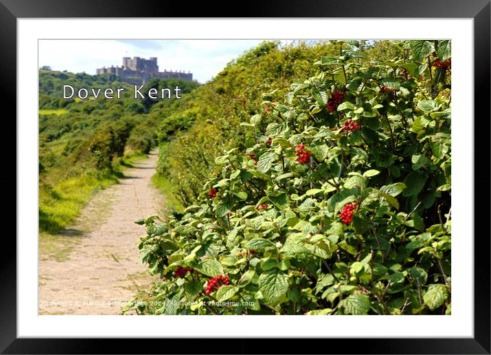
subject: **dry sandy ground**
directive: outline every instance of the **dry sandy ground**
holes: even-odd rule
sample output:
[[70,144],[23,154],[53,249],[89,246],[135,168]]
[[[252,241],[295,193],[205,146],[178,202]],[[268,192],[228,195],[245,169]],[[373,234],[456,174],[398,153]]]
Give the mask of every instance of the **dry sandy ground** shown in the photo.
[[160,194],[151,184],[151,178],[155,171],[157,154],[153,152],[148,159],[136,163],[133,168],[125,169],[125,178],[121,179],[120,183],[98,193],[83,211],[78,221],[65,235],[60,237],[58,241],[64,241],[65,250],[71,250],[65,258],[55,258],[52,253],[40,253],[39,276],[39,314],[97,315],[108,314],[119,314],[123,305],[133,297],[139,288],[143,288],[152,281],[145,267],[138,259],[138,238],[145,234],[144,227],[133,223],[137,219],[160,213],[163,205],[163,200]]

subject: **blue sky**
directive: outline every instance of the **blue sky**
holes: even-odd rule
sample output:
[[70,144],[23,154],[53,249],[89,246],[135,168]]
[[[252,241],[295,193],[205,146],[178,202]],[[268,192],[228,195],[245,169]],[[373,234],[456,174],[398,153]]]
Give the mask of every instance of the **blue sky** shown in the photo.
[[89,74],[96,74],[96,68],[113,65],[122,66],[122,56],[130,57],[137,56],[146,58],[151,57],[157,57],[159,69],[191,71],[195,79],[202,83],[208,81],[223,69],[227,63],[241,55],[245,51],[259,44],[262,40],[41,40],[39,44],[39,66],[49,66],[54,70],[66,70],[70,72],[85,72]]

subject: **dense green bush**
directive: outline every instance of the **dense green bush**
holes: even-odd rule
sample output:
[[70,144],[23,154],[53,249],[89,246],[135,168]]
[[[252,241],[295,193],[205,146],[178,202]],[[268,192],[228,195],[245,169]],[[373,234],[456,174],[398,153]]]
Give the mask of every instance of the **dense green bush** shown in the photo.
[[[250,116],[239,124],[244,131],[244,143],[230,149],[212,163],[217,166],[213,178],[202,178],[203,187],[196,203],[162,223],[154,216],[136,222],[146,225],[147,233],[140,245],[142,260],[148,264],[151,272],[162,276],[148,295],[139,295],[127,307],[143,314],[450,314],[451,274],[450,269],[451,229],[450,195],[451,179],[450,114],[450,42],[444,41],[390,42],[394,57],[367,56],[368,51],[353,41],[335,43],[339,50],[337,55],[324,57],[313,66],[317,73],[303,82],[293,84],[282,100],[271,100],[272,94],[266,94],[260,108],[246,105],[238,117]],[[228,146],[221,135],[213,135],[214,145]],[[215,131],[203,126],[199,127],[208,134]]]
[[202,181],[216,170],[214,159],[233,147],[244,146],[246,130],[239,125],[256,112],[263,99],[263,93],[269,93],[269,99],[276,100],[281,98],[293,80],[304,80],[314,73],[313,64],[316,58],[339,51],[332,44],[322,43],[311,45],[300,43],[285,47],[276,42],[265,42],[256,48],[250,50],[232,62],[212,80],[191,93],[188,97],[166,111],[159,111],[163,118],[158,134],[160,143],[167,146],[168,154],[163,155],[159,162],[159,172],[169,179],[175,188],[175,194],[185,206],[196,202],[202,186]]

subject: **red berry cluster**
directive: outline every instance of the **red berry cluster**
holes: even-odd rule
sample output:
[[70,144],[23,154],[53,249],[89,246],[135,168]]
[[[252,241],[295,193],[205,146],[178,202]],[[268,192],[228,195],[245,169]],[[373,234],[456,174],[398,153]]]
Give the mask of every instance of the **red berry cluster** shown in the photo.
[[344,98],[344,93],[336,91],[336,92],[333,93],[331,98],[329,99],[327,104],[327,108],[329,111],[333,111],[336,110],[339,105]]
[[350,119],[345,122],[345,126],[343,128],[344,131],[355,131],[359,129],[360,128],[358,124],[354,122]]
[[442,62],[440,59],[436,59],[433,63],[432,66],[438,69],[447,69],[449,66],[450,68],[451,63],[450,59],[448,59]]
[[217,194],[217,190],[213,188],[211,188],[209,192],[209,197],[210,199],[214,199],[215,198]]
[[228,276],[225,276],[221,275],[217,277],[214,277],[207,283],[206,290],[205,294],[208,295],[217,290],[223,285],[229,285],[229,280]]
[[253,154],[248,154],[248,157],[253,160],[254,160],[254,165],[257,165],[257,157]]
[[272,142],[272,140],[273,139],[269,138],[268,139],[266,142],[267,145],[270,146],[271,146]]
[[355,203],[349,203],[344,206],[342,211],[340,212],[340,216],[344,224],[349,224],[352,222],[352,218],[354,214],[354,209],[356,208],[357,204]]
[[391,93],[396,91],[396,89],[394,88],[385,87],[381,87],[380,91],[383,93]]
[[268,205],[266,204],[260,204],[262,205],[257,205],[256,208],[257,210],[266,209],[268,208]]
[[192,268],[188,267],[178,267],[174,274],[175,277],[178,278],[182,278],[190,271],[192,271]]
[[297,162],[301,164],[308,164],[310,161],[311,153],[310,151],[306,149],[304,144],[299,144],[296,148],[296,150]]
[[271,109],[272,111],[272,107],[268,106],[267,108],[266,106],[265,112],[266,117]]

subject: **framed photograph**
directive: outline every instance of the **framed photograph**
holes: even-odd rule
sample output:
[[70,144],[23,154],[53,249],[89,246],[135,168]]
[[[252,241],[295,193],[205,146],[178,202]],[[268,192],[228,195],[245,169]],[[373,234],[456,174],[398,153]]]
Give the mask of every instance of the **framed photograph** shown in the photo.
[[370,0],[248,3],[238,17],[232,13],[217,16],[226,5],[216,3],[195,7],[172,3],[117,1],[0,0],[1,92],[5,108],[16,107],[16,239],[5,235],[2,251],[0,280],[2,285],[0,351],[7,354],[118,353],[263,353],[268,346],[280,353],[385,354],[491,354],[489,189],[490,133],[490,0]]

